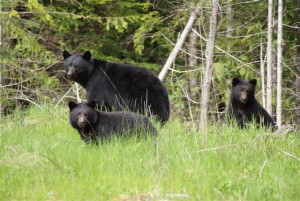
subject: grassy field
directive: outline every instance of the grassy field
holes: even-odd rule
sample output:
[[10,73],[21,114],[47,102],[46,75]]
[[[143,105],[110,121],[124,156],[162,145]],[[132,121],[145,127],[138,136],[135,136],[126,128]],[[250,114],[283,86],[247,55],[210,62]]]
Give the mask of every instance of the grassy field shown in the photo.
[[109,200],[122,200],[126,201],[143,200],[254,200],[300,200],[300,141],[299,134],[291,133],[285,136],[275,137],[271,132],[255,129],[241,130],[237,128],[219,124],[210,127],[205,147],[203,144],[202,135],[198,132],[189,130],[187,126],[175,120],[171,121],[159,129],[158,144],[158,153],[156,153],[153,138],[139,139],[134,137],[130,138],[114,138],[98,146],[85,144],[81,141],[77,132],[69,126],[67,106],[54,109],[50,106],[44,106],[40,109],[35,107],[23,112],[16,112],[16,115],[1,120],[0,153],[0,200]]

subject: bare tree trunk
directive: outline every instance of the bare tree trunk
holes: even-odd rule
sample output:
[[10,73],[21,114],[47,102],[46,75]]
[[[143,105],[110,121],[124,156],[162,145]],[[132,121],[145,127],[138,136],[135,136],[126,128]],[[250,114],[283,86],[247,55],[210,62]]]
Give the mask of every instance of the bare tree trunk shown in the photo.
[[163,81],[166,76],[169,69],[172,65],[178,54],[185,40],[192,28],[197,18],[197,16],[200,11],[200,3],[203,1],[201,0],[197,5],[195,9],[192,13],[182,33],[177,41],[175,46],[168,58],[163,68],[159,74],[159,76],[158,76],[161,81]]
[[[197,74],[189,74],[188,78],[189,82],[188,83],[189,93],[186,95],[189,96],[188,101],[188,103],[190,114],[191,119],[193,127],[195,127],[194,119],[194,115],[192,111],[192,102],[189,100],[191,99],[194,101],[198,100],[197,99],[197,93],[195,89],[198,85],[198,81]],[[198,64],[198,62],[197,57],[195,57],[197,54],[196,43],[197,45],[197,37],[196,33],[192,31],[189,36],[189,43],[188,50],[190,54],[188,58],[188,66],[195,68]]]
[[[3,46],[2,39],[2,24],[3,20],[1,18],[0,21],[1,22],[0,25],[0,48],[4,48],[1,46]],[[2,79],[3,69],[3,65],[1,61],[0,67],[1,71],[0,69],[0,88],[2,89],[3,85],[2,87]],[[2,103],[0,103],[0,117],[1,119],[4,115],[4,106],[3,108]],[[0,12],[2,15],[2,9],[1,4],[0,7]],[[0,92],[0,97],[2,97],[2,91],[1,89]],[[2,3],[2,1],[0,0],[0,4]]]
[[283,4],[282,0],[278,0],[278,23],[277,48],[277,97],[276,114],[276,118],[277,126],[280,128],[282,124],[282,114],[281,110],[282,104],[282,21],[283,15],[282,17]]
[[189,49],[188,47],[189,52],[191,55],[189,55],[188,64],[190,66],[196,66],[198,65],[197,58],[193,56],[190,56],[193,55],[197,55],[197,51],[196,47],[197,41],[197,36],[195,32],[191,32],[190,34],[189,43]]
[[266,108],[270,115],[272,116],[272,35],[273,17],[273,0],[269,0],[268,3],[268,33],[267,52],[267,93]]
[[263,58],[263,44],[261,39],[260,50],[260,71],[261,77],[262,93],[262,101],[264,109],[266,107],[266,103],[265,98],[266,97],[265,92],[265,62],[266,58],[267,57]]
[[208,110],[209,101],[210,95],[210,91],[212,80],[213,64],[214,52],[216,36],[217,22],[217,16],[219,7],[219,0],[213,0],[212,5],[212,14],[210,20],[210,28],[208,41],[206,51],[206,64],[204,70],[203,76],[203,80],[201,93],[202,101],[201,99],[200,120],[200,127],[204,134],[205,134],[204,139],[204,143],[206,140],[206,134]]
[[[229,0],[227,4],[226,12],[227,18],[227,25],[226,29],[227,29],[226,35],[228,39],[229,42],[232,36],[233,31],[232,27],[233,13],[232,4],[232,0]],[[227,46],[227,51],[229,51],[230,53],[231,48],[231,44],[230,41]]]
[[[192,66],[194,67],[198,65],[198,61],[196,57],[192,56],[190,55],[196,55],[197,55],[197,51],[196,47],[197,41],[197,36],[195,32],[191,32],[189,38],[190,36],[189,45],[189,52],[190,54],[188,60],[188,66]],[[196,100],[196,97],[197,93],[193,89],[197,86],[198,86],[197,82],[197,78],[196,76],[192,76],[190,79],[189,87],[190,89],[190,97],[192,100]]]
[[[296,72],[297,70],[296,77],[295,88],[296,93],[295,97],[296,115],[296,123],[299,127],[300,123],[300,26],[298,23],[297,36],[297,44],[296,49],[297,47],[296,60]],[[297,1],[298,7],[299,8],[300,6],[300,0]],[[298,18],[300,18],[300,10],[298,10]]]
[[[272,54],[272,69],[271,73],[272,72],[271,76],[272,86],[272,94],[274,90],[273,86],[275,86],[275,90],[276,89],[277,77],[277,52],[274,52],[274,48],[273,47]],[[276,33],[277,35],[277,31],[276,29]],[[272,108],[273,110],[273,107]]]

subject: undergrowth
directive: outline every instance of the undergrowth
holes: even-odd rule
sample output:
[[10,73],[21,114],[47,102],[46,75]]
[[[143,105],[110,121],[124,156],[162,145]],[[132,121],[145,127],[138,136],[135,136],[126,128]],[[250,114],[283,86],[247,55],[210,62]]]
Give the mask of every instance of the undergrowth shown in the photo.
[[1,120],[0,153],[0,167],[1,173],[0,194],[1,200],[297,200],[300,196],[300,150],[299,135],[294,132],[283,136],[275,136],[272,132],[252,127],[242,130],[236,127],[212,123],[209,128],[205,145],[201,133],[175,119],[171,120],[162,127],[155,123],[158,130],[157,150],[155,144],[155,138],[151,137],[145,138],[127,138],[115,137],[98,146],[85,144],[81,141],[77,131],[71,128],[68,121],[68,112],[67,107],[54,107],[45,105],[41,108],[33,107],[26,111],[16,111],[14,115]]

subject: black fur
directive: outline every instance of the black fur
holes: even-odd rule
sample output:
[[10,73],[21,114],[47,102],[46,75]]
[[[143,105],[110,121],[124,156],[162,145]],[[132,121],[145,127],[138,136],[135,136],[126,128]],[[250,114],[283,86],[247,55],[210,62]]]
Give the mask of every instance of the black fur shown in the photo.
[[91,101],[87,103],[79,103],[69,102],[70,115],[69,113],[70,123],[73,128],[77,129],[80,135],[82,140],[86,142],[97,142],[98,139],[102,140],[107,138],[114,134],[121,135],[125,133],[130,133],[134,131],[138,133],[149,133],[154,135],[158,134],[156,130],[148,119],[148,118],[134,113],[128,112],[105,112],[95,109],[96,103],[95,101]]
[[271,127],[275,128],[275,124],[272,118],[268,113],[258,102],[255,97],[255,87],[257,83],[257,79],[248,80],[250,81],[242,80],[237,78],[233,78],[232,83],[232,88],[230,96],[230,101],[228,106],[228,110],[227,112],[230,119],[234,117],[242,128],[245,127],[245,123],[252,121],[256,121],[257,124],[261,124],[264,126]]
[[91,53],[88,51],[81,55],[71,55],[66,50],[62,53],[65,60],[64,67],[68,77],[83,86],[87,91],[87,97],[88,101],[93,100],[97,100],[97,105],[110,111],[113,109],[118,110],[129,110],[133,112],[137,112],[149,115],[156,115],[161,122],[164,122],[168,120],[170,111],[168,95],[167,91],[162,83],[152,71],[130,65],[113,63],[102,60],[95,59],[91,59]]

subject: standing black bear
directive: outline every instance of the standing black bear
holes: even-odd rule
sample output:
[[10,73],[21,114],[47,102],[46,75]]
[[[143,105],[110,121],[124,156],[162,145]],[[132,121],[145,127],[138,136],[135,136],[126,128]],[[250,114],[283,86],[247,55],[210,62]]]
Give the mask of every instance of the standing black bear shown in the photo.
[[64,68],[69,78],[70,79],[82,85],[87,91],[87,100],[97,100],[98,105],[108,110],[129,110],[134,112],[145,113],[149,115],[156,115],[161,122],[167,121],[169,117],[169,100],[167,91],[160,80],[158,78],[152,71],[142,68],[129,65],[113,63],[102,60],[95,59],[91,59],[91,53],[88,51],[81,55],[72,55],[64,49],[63,56],[65,60]]
[[240,126],[244,127],[246,122],[254,121],[258,124],[262,124],[264,126],[271,127],[275,128],[275,124],[273,120],[266,110],[259,104],[255,97],[255,87],[257,83],[257,79],[248,80],[250,81],[241,80],[237,78],[233,78],[232,83],[232,88],[230,96],[230,101],[228,107],[228,117],[230,118],[234,117],[237,121]]
[[70,115],[70,122],[73,128],[77,129],[80,135],[82,140],[86,142],[97,142],[98,139],[102,140],[110,136],[115,133],[120,135],[129,132],[145,133],[149,133],[154,135],[158,134],[156,130],[150,122],[147,117],[142,116],[134,113],[128,112],[103,112],[95,109],[96,103],[95,101],[91,101],[87,103],[79,103],[69,102]]

